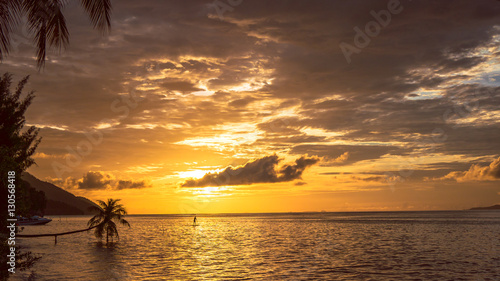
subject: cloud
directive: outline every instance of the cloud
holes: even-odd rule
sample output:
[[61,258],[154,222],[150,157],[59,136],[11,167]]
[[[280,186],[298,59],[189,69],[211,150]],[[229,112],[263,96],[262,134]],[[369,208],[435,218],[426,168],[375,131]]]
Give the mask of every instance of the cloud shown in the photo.
[[308,158],[304,156],[301,157],[295,161],[295,165],[286,165],[279,170],[282,175],[278,177],[278,181],[291,181],[296,179],[300,179],[303,172],[306,168],[315,164],[319,161],[319,158],[315,157]]
[[331,166],[349,165],[363,160],[378,159],[384,155],[390,154],[399,155],[404,152],[401,148],[394,146],[368,145],[325,145],[317,144],[313,145],[307,144],[299,144],[292,148],[292,153],[301,154],[308,152],[321,157],[325,157],[326,161],[321,165]]
[[204,89],[197,88],[193,83],[192,83],[188,81],[180,81],[170,80],[164,79],[167,80],[159,84],[168,90],[174,91],[187,92],[200,91]]
[[78,188],[81,189],[86,189],[90,190],[95,189],[105,189],[110,186],[111,181],[111,177],[108,175],[104,174],[100,172],[96,172],[88,171],[78,183]]
[[363,177],[355,176],[351,176],[351,179],[357,181],[372,182],[385,183],[389,183],[397,181],[401,181],[403,179],[399,176],[379,175],[372,175],[374,176]]
[[241,108],[246,106],[255,100],[255,98],[250,97],[247,97],[243,98],[231,101],[229,104],[229,106]]
[[58,155],[48,154],[41,152],[40,152],[33,155],[33,158],[42,159],[52,159],[63,158],[67,156],[67,154],[63,155]]
[[220,173],[208,173],[200,179],[192,179],[188,180],[181,185],[183,187],[197,187],[212,186],[235,185],[249,185],[255,183],[271,183],[292,181],[296,179],[301,179],[302,174],[306,168],[315,164],[319,161],[319,157],[309,157],[303,156],[295,160],[295,164],[285,164],[279,167],[278,166],[282,160],[276,155],[268,156],[246,163],[245,165],[234,168],[230,166]]
[[324,157],[328,160],[324,161],[326,165],[330,166],[337,165],[343,165],[349,158],[349,152],[347,151],[345,152],[336,158],[330,159],[330,157]]
[[[113,35],[102,37],[88,26],[88,19],[77,5],[68,5],[64,11],[71,31],[70,48],[60,53],[50,53],[45,72],[37,73],[31,47],[14,49],[2,64],[18,78],[31,73],[29,88],[39,93],[27,113],[27,122],[42,125],[43,146],[38,149],[37,162],[40,176],[53,176],[52,163],[59,160],[51,156],[68,154],[65,147],[74,147],[86,137],[81,132],[97,127],[104,118],[112,120],[113,128],[101,129],[107,138],[70,174],[78,180],[92,163],[98,163],[110,170],[120,171],[158,157],[155,161],[184,162],[186,155],[193,155],[191,161],[231,156],[236,153],[247,159],[256,157],[253,151],[266,151],[266,155],[286,150],[292,154],[324,156],[322,164],[330,166],[350,165],[365,160],[375,160],[391,155],[407,156],[415,151],[430,151],[450,156],[476,157],[494,155],[500,151],[500,133],[498,129],[500,96],[499,77],[495,67],[499,13],[497,1],[402,1],[403,10],[358,54],[353,54],[351,64],[347,63],[339,47],[340,42],[353,43],[354,27],[364,28],[365,24],[373,19],[369,12],[387,8],[387,0],[367,1],[246,1],[219,19],[210,1],[200,0],[184,4],[180,1],[123,0],[113,7]],[[188,145],[180,147],[175,143],[198,136],[209,138],[221,134],[234,134],[234,130],[213,130],[215,125],[254,123],[263,133],[255,143],[226,148],[205,149],[202,155]],[[118,98],[120,102],[131,90],[145,97],[136,107],[122,101],[116,107],[128,109],[126,119],[110,108]],[[422,176],[435,177],[470,168],[455,167],[451,160],[437,175],[435,170],[422,171]],[[433,142],[432,133],[435,128],[443,129],[447,141]],[[342,133],[337,136],[306,134],[301,128],[310,128],[328,133]],[[91,177],[83,186],[97,188],[102,183]],[[474,110],[463,110],[463,104],[477,104]],[[348,159],[333,161],[346,152],[350,153]],[[122,157],[121,151],[129,151],[134,157]],[[191,93],[206,89],[206,96]]]
[[136,182],[128,180],[119,180],[115,186],[115,189],[121,190],[122,189],[138,189],[143,188],[150,187],[152,186],[144,181],[136,181]]
[[489,181],[500,180],[500,157],[495,160],[488,166],[481,166],[477,164],[473,164],[468,171],[462,172],[464,171],[457,171],[451,172],[445,176],[439,179],[452,179],[458,182],[477,181]]
[[76,180],[72,178],[68,180],[63,181],[68,184],[77,184],[78,189],[93,190],[102,190],[107,189],[112,190],[137,189],[151,187],[151,185],[145,181],[122,180],[116,179],[116,177],[111,174],[103,172],[97,171],[89,171],[80,179]]

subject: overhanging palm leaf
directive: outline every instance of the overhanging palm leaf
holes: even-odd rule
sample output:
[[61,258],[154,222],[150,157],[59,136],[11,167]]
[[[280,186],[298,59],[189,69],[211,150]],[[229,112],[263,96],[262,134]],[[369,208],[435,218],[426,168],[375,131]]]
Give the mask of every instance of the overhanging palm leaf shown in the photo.
[[[39,69],[44,66],[48,47],[65,48],[69,41],[69,33],[66,26],[65,18],[62,12],[67,0],[0,0],[0,61],[9,52],[11,41],[10,42],[12,29],[18,24],[21,15],[27,15],[28,30],[34,35],[34,40],[37,50],[37,65]],[[94,27],[104,33],[109,31],[111,26],[110,22],[111,6],[110,0],[81,0],[81,4],[87,13]]]
[[14,27],[18,24],[21,13],[22,1],[20,0],[0,0],[0,60],[2,60],[5,54],[9,53],[11,42],[11,33]]
[[66,26],[65,19],[61,11],[64,5],[64,3],[60,0],[24,0],[23,9],[27,14],[28,26],[29,31],[35,35],[35,43],[37,47],[37,64],[39,68],[43,66],[46,58],[47,40],[50,46],[59,48],[66,47],[69,41],[69,34]]
[[107,203],[98,199],[99,208],[94,206],[89,209],[99,212],[87,222],[89,227],[97,226],[95,229],[95,236],[100,239],[104,238],[103,237],[104,233],[106,233],[106,243],[108,243],[110,236],[111,238],[115,237],[119,238],[116,223],[120,223],[130,227],[130,225],[125,219],[121,218],[128,213],[127,212],[123,205],[119,204],[120,199],[108,199]]
[[110,0],[82,0],[82,5],[87,12],[89,16],[94,27],[103,32],[108,32],[111,26],[110,22],[111,6]]

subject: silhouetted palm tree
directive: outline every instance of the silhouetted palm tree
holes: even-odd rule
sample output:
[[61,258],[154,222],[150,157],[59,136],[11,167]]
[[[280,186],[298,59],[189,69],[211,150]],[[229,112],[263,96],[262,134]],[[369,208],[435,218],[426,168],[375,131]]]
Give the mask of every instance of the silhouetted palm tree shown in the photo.
[[106,244],[109,240],[109,237],[113,238],[115,236],[119,238],[116,223],[120,223],[130,227],[130,225],[125,219],[121,218],[128,213],[127,212],[122,204],[119,204],[120,199],[108,199],[108,201],[106,202],[99,200],[97,201],[100,207],[90,207],[94,210],[99,212],[88,221],[88,227],[92,227],[97,226],[95,229],[95,236],[100,239],[102,239],[104,233],[106,233]]
[[[39,69],[44,66],[45,62],[47,45],[58,48],[66,47],[69,41],[69,34],[67,29],[64,15],[62,14],[62,10],[68,0],[0,0],[0,60],[9,53],[11,42],[11,33],[16,25],[21,21],[21,17],[26,16],[27,20],[28,30],[34,37],[35,43],[37,50],[37,65]],[[104,33],[110,30],[110,26],[111,0],[80,0],[83,7],[88,14],[94,27]]]

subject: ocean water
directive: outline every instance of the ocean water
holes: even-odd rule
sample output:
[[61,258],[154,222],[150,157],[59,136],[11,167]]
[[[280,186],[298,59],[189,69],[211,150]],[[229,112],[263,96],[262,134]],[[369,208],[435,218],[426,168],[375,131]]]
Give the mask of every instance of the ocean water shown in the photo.
[[[192,216],[159,215],[143,216],[127,216],[132,228],[119,227],[120,240],[109,246],[99,244],[91,231],[59,237],[56,246],[52,237],[30,238],[18,238],[19,245],[43,257],[33,269],[35,280],[385,280],[500,280],[500,211],[443,211],[439,212],[396,212],[328,213],[254,214],[224,215],[198,215],[198,226],[192,226]],[[89,217],[53,217],[54,221],[44,226],[26,226],[22,234],[48,233],[84,229]],[[15,273],[12,280],[26,280],[31,272]]]

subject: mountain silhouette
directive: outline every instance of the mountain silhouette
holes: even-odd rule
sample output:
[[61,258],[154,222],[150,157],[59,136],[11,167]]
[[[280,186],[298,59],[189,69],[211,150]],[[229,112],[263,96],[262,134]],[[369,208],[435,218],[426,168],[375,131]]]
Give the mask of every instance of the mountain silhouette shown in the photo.
[[30,184],[34,189],[44,191],[47,199],[47,204],[44,215],[90,215],[94,213],[88,210],[90,206],[97,206],[94,202],[84,197],[76,196],[69,192],[55,185],[38,179],[32,175],[26,172],[21,175],[22,179]]
[[484,207],[478,207],[472,208],[469,210],[500,210],[500,205],[492,205],[494,206]]

